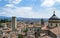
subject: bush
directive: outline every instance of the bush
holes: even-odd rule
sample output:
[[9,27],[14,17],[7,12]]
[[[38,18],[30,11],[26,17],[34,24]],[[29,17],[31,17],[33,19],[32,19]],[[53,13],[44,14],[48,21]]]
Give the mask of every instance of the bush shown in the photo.
[[22,32],[28,32],[28,29],[26,29]]
[[18,33],[18,38],[23,38],[23,35],[19,34]]

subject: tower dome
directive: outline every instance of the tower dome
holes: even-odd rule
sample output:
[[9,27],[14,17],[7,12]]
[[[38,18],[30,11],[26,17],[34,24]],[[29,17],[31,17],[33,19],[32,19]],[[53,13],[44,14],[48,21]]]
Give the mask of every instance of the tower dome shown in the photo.
[[52,16],[52,17],[49,18],[49,20],[60,20],[60,18],[58,18],[55,14],[55,10]]
[[49,18],[48,23],[48,27],[50,28],[54,28],[60,26],[60,18],[59,18],[55,15],[55,11],[54,10],[52,17]]

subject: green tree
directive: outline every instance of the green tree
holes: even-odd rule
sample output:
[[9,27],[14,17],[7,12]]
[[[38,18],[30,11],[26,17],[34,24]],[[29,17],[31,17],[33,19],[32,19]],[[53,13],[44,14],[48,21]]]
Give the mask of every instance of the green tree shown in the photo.
[[27,29],[26,29],[22,32],[27,32],[29,30]]
[[0,22],[0,28],[4,26],[1,25],[3,23]]
[[18,33],[18,38],[23,38],[23,35],[19,34]]
[[27,35],[28,29],[27,28],[22,32],[25,32],[25,37]]
[[10,22],[12,22],[10,20],[6,19],[2,20],[0,20],[1,23]]
[[7,21],[5,19],[0,21],[1,23],[5,23]]

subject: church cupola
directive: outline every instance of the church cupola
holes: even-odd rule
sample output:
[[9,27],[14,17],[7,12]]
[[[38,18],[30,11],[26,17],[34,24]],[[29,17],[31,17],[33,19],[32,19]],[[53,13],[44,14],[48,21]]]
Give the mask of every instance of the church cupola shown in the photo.
[[55,15],[55,11],[54,11],[52,16],[49,18],[48,22],[48,26],[49,28],[53,28],[59,26],[60,26],[60,18],[59,18]]
[[60,20],[60,18],[59,18],[55,15],[55,11],[54,10],[52,17],[49,18],[49,20]]

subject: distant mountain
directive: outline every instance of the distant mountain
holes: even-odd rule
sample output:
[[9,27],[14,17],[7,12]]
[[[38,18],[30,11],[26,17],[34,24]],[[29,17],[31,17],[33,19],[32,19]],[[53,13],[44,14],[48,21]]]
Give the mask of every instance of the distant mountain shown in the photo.
[[27,22],[39,22],[40,21],[40,17],[39,19],[35,18],[24,18],[18,17],[17,19],[18,21]]
[[[17,21],[26,22],[40,22],[41,20],[41,18],[29,18],[17,17]],[[12,18],[11,17],[1,16],[0,15],[0,20],[4,20],[5,19],[11,20]],[[44,18],[43,17],[44,21],[48,21],[48,18]]]
[[11,20],[11,17],[1,16],[0,15],[0,20],[2,20],[6,19]]
[[4,20],[5,18],[5,16],[0,16],[0,19]]
[[[18,17],[17,19],[18,21],[27,22],[40,22],[41,20],[41,18],[26,18]],[[48,20],[48,18],[43,18],[46,23]]]

